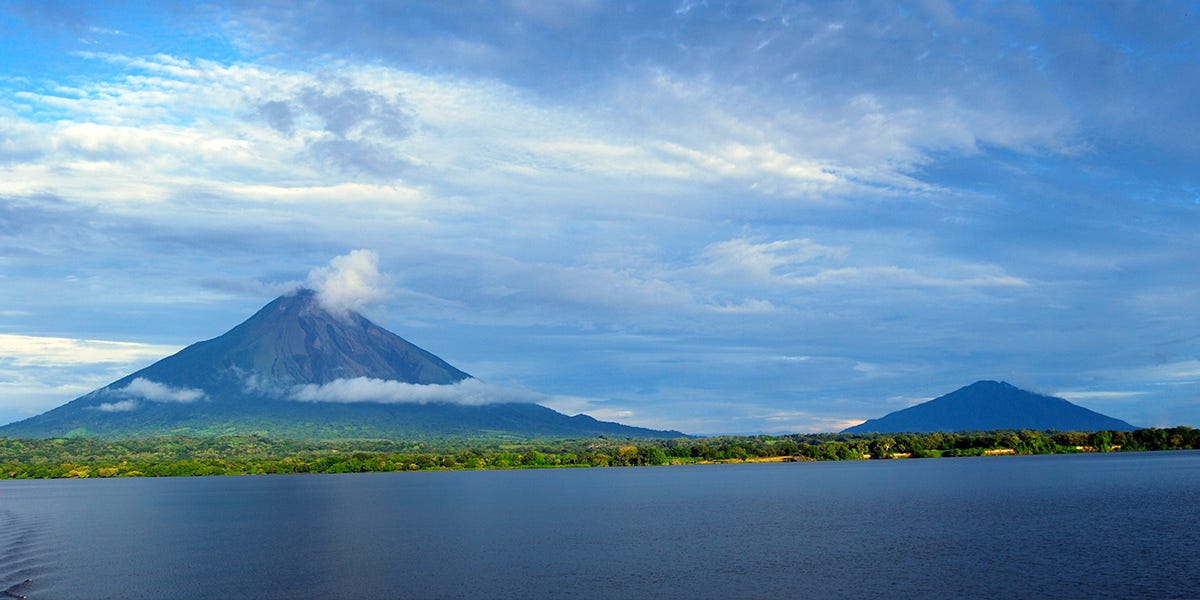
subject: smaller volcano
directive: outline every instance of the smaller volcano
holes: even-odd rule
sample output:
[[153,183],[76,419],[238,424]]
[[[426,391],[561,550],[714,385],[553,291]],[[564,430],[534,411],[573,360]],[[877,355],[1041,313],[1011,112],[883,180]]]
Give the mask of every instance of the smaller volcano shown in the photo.
[[940,431],[947,432],[1005,430],[1022,430],[1092,431],[1107,430],[1129,431],[1137,429],[1125,421],[1104,415],[1057,397],[1046,396],[1023,390],[1004,382],[980,381],[934,399],[843,430],[843,433],[916,433]]
[[313,291],[304,289],[275,299],[245,321],[219,337],[194,344],[147,367],[41,415],[0,428],[0,436],[21,437],[95,436],[130,437],[173,435],[257,434],[301,439],[342,438],[434,439],[489,436],[544,437],[677,437],[680,432],[652,430],[599,421],[585,415],[570,417],[536,404],[489,396],[489,388],[440,358],[377,325],[356,312],[332,313],[324,308]]

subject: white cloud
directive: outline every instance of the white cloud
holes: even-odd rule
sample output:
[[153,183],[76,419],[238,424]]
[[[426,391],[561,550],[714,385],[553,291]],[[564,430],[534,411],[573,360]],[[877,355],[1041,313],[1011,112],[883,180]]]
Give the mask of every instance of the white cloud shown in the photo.
[[318,300],[325,309],[334,314],[344,316],[350,312],[361,312],[369,305],[384,301],[388,296],[388,281],[378,270],[378,254],[373,251],[360,249],[332,259],[329,267],[321,267],[313,269],[308,276],[307,285],[316,291]]
[[1140,391],[1119,391],[1115,390],[1105,391],[1097,391],[1093,390],[1085,391],[1060,391],[1051,393],[1051,395],[1073,401],[1080,400],[1084,401],[1095,400],[1124,400],[1134,398],[1145,395],[1148,392]]
[[138,408],[139,404],[134,400],[130,399],[109,403],[104,403],[86,408],[97,410],[104,412],[129,412]]
[[1200,358],[1180,360],[1141,366],[1109,369],[1092,373],[1092,376],[1101,381],[1110,381],[1121,387],[1138,387],[1152,385],[1156,387],[1173,386],[1185,386],[1200,383]]
[[822,258],[841,259],[845,257],[847,249],[822,245],[809,239],[795,239],[760,242],[743,239],[733,239],[708,245],[702,252],[703,270],[713,277],[762,284],[796,278],[801,266]]
[[202,400],[206,397],[205,392],[200,389],[181,387],[177,388],[140,377],[137,377],[124,388],[112,390],[115,394],[131,398],[142,399],[154,402],[165,403],[190,403]]
[[769,301],[760,299],[748,299],[738,303],[713,304],[708,306],[707,310],[714,313],[723,314],[740,315],[753,314],[765,314],[775,312],[777,309],[775,305]]
[[546,397],[524,389],[487,384],[476,379],[468,379],[452,384],[414,384],[397,381],[363,377],[346,379],[339,379],[323,384],[307,384],[294,386],[287,395],[288,399],[305,402],[368,403],[413,403],[417,404],[436,403],[452,403],[470,405],[479,405],[499,403],[536,403]]
[[178,351],[178,346],[12,334],[0,334],[0,424],[38,414],[104,385],[154,361]]
[[130,364],[163,357],[178,351],[180,347],[174,346],[124,342],[10,334],[0,334],[0,359],[11,360],[13,365],[18,367],[37,366],[62,366],[96,364]]
[[1030,284],[1022,278],[1010,275],[992,265],[952,264],[930,265],[927,269],[939,269],[944,272],[933,274],[912,268],[892,265],[863,265],[837,266],[850,260],[848,247],[823,245],[807,238],[760,242],[739,238],[711,244],[701,252],[698,271],[711,278],[716,285],[743,284],[768,289],[779,286],[797,287],[845,286],[946,288],[999,287],[1026,287]]
[[1200,382],[1200,359],[1192,359],[1167,363],[1142,369],[1143,376],[1149,381],[1159,381],[1171,384],[1183,384]]
[[894,266],[863,266],[820,270],[812,275],[788,278],[787,282],[794,285],[809,286],[840,285],[866,285],[874,287],[962,288],[971,287],[1028,287],[1029,283],[1018,277],[1005,274],[994,269],[979,268],[970,270],[975,272],[955,276],[949,273],[945,275],[929,275],[911,268]]
[[783,410],[769,413],[761,417],[765,424],[764,431],[771,433],[782,434],[800,432],[836,432],[861,423],[863,420],[832,418],[813,414],[809,412],[792,410]]
[[634,411],[627,409],[614,408],[610,409],[606,408],[593,408],[587,413],[595,419],[606,421],[617,421],[628,422],[629,419],[634,418],[636,414]]
[[[433,77],[382,66],[339,63],[337,77],[243,63],[227,64],[167,56],[131,57],[107,54],[83,54],[125,69],[126,74],[113,80],[36,93],[21,91],[12,98],[18,114],[50,110],[62,117],[53,122],[5,121],[5,129],[19,133],[10,143],[12,156],[45,159],[12,167],[0,192],[21,193],[50,189],[64,196],[102,197],[120,207],[160,201],[191,185],[234,194],[232,188],[258,186],[277,190],[248,200],[257,203],[270,202],[272,196],[368,179],[381,184],[378,193],[419,180],[443,187],[447,181],[479,191],[510,190],[530,185],[543,190],[558,189],[555,205],[598,202],[591,194],[580,194],[580,181],[618,185],[625,180],[676,185],[698,181],[725,182],[763,194],[812,194],[848,189],[841,172],[848,160],[829,148],[820,153],[799,149],[768,119],[725,112],[718,99],[697,91],[677,92],[669,85],[655,93],[682,94],[689,106],[666,123],[620,122],[608,111],[541,103],[515,88],[493,80]],[[63,169],[86,175],[87,187],[61,176]],[[648,99],[616,93],[616,104],[640,104]],[[489,204],[504,202],[504,193],[478,199]],[[819,115],[808,115],[805,121],[824,122]]]

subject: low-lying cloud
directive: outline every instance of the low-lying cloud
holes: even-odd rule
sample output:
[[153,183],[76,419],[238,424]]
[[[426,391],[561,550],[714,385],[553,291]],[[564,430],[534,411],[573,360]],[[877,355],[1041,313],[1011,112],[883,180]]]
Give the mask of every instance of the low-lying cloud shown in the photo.
[[388,281],[378,270],[378,255],[375,251],[360,249],[332,259],[329,266],[315,268],[309,274],[306,285],[316,291],[318,303],[328,311],[336,315],[345,316],[351,311],[360,312],[369,305],[385,300],[388,295]]
[[103,403],[89,408],[105,412],[128,412],[136,409],[140,405],[134,400],[122,400],[122,401],[107,403]]
[[124,387],[98,392],[101,396],[116,396],[124,399],[111,402],[105,402],[87,408],[111,413],[134,411],[142,405],[138,400],[159,403],[190,403],[204,400],[208,397],[203,390],[194,388],[180,387],[174,387],[139,376]]
[[479,405],[503,403],[536,403],[545,398],[540,394],[527,390],[490,384],[474,379],[468,379],[452,384],[414,384],[397,381],[363,377],[347,379],[339,379],[323,384],[305,384],[292,387],[286,397],[291,400],[305,402],[366,403],[398,404],[403,403],[421,404],[436,403],[452,403],[468,405]]
[[177,388],[147,379],[139,377],[130,382],[127,386],[116,391],[116,393],[133,398],[138,398],[150,401],[164,403],[189,403],[202,400],[206,397],[205,392],[200,389],[181,387]]

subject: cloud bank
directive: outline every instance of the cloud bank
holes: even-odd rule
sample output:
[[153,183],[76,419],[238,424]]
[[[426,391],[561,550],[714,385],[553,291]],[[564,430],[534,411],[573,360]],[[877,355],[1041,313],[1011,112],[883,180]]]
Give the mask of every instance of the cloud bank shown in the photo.
[[361,312],[369,305],[383,301],[388,297],[388,281],[380,272],[378,266],[379,258],[377,253],[371,250],[359,249],[331,260],[329,266],[313,269],[308,276],[307,285],[316,291],[318,301],[323,308],[336,315],[345,316],[351,311]]
[[286,397],[294,401],[309,402],[410,404],[451,403],[470,405],[479,405],[503,403],[536,403],[544,397],[532,391],[484,383],[475,379],[468,379],[454,384],[442,385],[426,385],[364,377],[347,379],[338,379],[325,384],[309,384],[294,386]]

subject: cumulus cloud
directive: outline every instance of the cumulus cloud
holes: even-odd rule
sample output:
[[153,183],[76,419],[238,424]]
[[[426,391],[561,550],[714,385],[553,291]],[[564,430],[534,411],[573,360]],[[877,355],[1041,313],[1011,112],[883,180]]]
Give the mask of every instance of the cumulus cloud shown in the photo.
[[375,403],[395,404],[400,403],[424,404],[431,403],[452,403],[470,405],[478,405],[502,403],[536,403],[544,398],[541,394],[522,389],[488,384],[475,379],[468,379],[454,384],[440,385],[426,385],[364,377],[347,379],[338,379],[325,384],[309,384],[294,386],[287,397],[292,400],[304,402]]
[[[206,397],[205,392],[200,389],[181,387],[177,388],[147,379],[138,376],[125,387],[113,391],[117,394],[131,398],[137,398],[160,403],[189,403],[202,400]],[[128,410],[132,407],[122,410]]]
[[388,296],[388,281],[378,270],[378,254],[370,250],[360,249],[332,259],[328,267],[319,267],[312,270],[307,278],[307,285],[317,293],[317,298],[323,308],[336,315],[345,316],[351,311],[360,312],[370,305],[385,300]]

